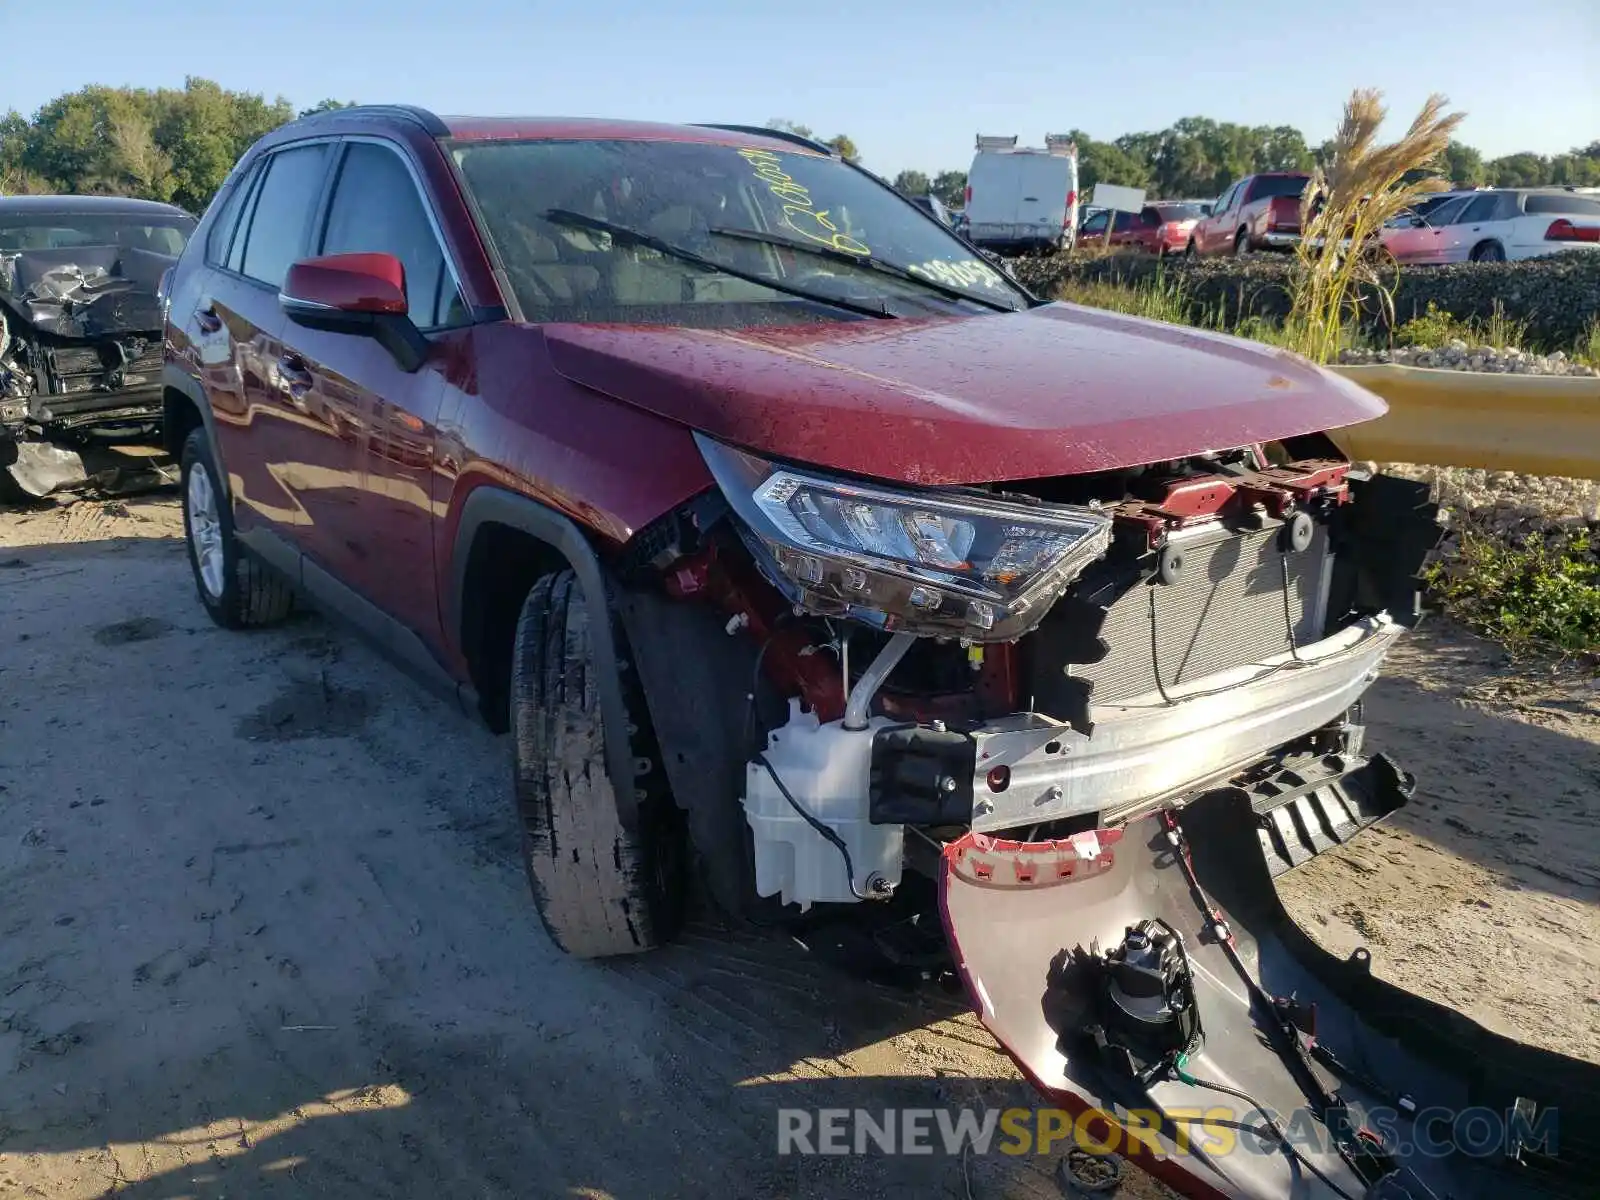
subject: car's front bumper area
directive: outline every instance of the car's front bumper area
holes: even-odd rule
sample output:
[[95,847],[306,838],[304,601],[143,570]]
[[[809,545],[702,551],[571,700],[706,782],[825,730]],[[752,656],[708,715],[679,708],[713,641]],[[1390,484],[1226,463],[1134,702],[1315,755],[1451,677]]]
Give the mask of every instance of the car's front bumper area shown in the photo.
[[1095,706],[1091,733],[1031,712],[988,723],[972,733],[976,751],[972,769],[973,829],[985,833],[1090,813],[1112,818],[1185,793],[1255,762],[1277,748],[1338,719],[1366,690],[1402,628],[1382,614],[1357,622],[1325,638],[1282,655],[1223,671],[1182,687],[1119,704]]

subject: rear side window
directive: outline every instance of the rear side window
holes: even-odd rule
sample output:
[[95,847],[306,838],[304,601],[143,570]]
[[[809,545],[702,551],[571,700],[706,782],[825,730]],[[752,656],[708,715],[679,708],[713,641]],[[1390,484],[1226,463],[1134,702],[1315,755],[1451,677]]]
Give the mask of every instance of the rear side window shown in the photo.
[[1473,197],[1457,219],[1456,223],[1465,224],[1493,219],[1498,197],[1492,194],[1484,194]]
[[1585,197],[1567,196],[1544,194],[1528,194],[1525,201],[1524,211],[1530,215],[1569,215],[1600,216],[1600,199]]
[[1251,200],[1271,197],[1297,197],[1301,195],[1309,181],[1307,177],[1299,176],[1264,176],[1256,178],[1250,190]]
[[320,253],[381,252],[393,255],[403,263],[410,317],[422,329],[463,323],[468,315],[413,178],[397,152],[376,144],[360,142],[349,145],[335,185]]
[[1132,213],[1118,211],[1115,217],[1114,232],[1129,232],[1138,227],[1141,222],[1139,217]]
[[226,198],[207,236],[205,262],[214,265],[221,265],[225,263],[234,232],[238,224],[244,201],[250,192],[259,168],[259,162],[253,165],[236,180]]
[[315,144],[279,151],[269,158],[244,240],[240,271],[246,276],[280,288],[289,267],[301,256],[308,228],[324,182],[327,144]]

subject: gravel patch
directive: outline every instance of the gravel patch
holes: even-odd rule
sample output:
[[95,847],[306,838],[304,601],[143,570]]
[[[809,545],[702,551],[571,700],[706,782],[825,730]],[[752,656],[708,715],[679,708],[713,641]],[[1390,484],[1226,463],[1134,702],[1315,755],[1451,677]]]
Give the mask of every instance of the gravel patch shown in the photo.
[[1339,362],[1344,365],[1368,365],[1384,363],[1415,367],[1493,373],[1508,373],[1547,376],[1600,376],[1600,369],[1572,361],[1562,351],[1541,355],[1513,348],[1499,348],[1486,345],[1473,345],[1461,339],[1453,339],[1440,347],[1397,347],[1392,350],[1349,349],[1340,353]]

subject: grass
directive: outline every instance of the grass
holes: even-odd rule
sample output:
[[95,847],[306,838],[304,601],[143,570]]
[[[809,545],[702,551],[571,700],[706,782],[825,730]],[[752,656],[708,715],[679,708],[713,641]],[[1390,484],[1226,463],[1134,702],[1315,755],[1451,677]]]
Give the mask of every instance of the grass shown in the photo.
[[[1300,349],[1302,339],[1291,324],[1274,320],[1258,314],[1247,314],[1232,322],[1228,321],[1224,302],[1208,306],[1195,299],[1183,282],[1164,277],[1158,273],[1152,280],[1138,283],[1122,283],[1110,281],[1070,280],[1059,286],[1055,297],[1064,301],[1145,318],[1225,333],[1296,351]],[[1366,340],[1354,324],[1347,324],[1339,332],[1339,348],[1368,345]]]
[[1577,339],[1571,355],[1572,360],[1581,364],[1600,369],[1600,318],[1593,319],[1585,332]]
[[1498,537],[1483,529],[1466,524],[1459,531],[1456,554],[1429,567],[1424,580],[1445,611],[1468,626],[1501,642],[1514,653],[1545,649],[1571,655],[1600,656],[1600,550],[1587,528],[1571,532],[1552,531],[1515,540]]
[[[1393,343],[1398,346],[1442,347],[1453,339],[1460,339],[1472,345],[1487,345],[1496,349],[1519,348],[1526,345],[1528,333],[1527,322],[1508,318],[1500,302],[1496,299],[1489,319],[1462,318],[1440,310],[1434,302],[1430,301],[1426,312],[1398,326],[1393,333]],[[1589,331],[1600,351],[1600,326]]]

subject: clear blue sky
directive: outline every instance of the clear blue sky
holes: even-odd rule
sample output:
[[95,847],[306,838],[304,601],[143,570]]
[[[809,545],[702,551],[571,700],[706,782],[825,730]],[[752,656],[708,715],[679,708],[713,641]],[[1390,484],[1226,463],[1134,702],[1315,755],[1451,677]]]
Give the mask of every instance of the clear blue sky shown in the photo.
[[1343,100],[1356,85],[1383,88],[1398,126],[1436,89],[1469,114],[1460,136],[1490,156],[1525,150],[1552,154],[1600,138],[1600,0],[1458,0],[1444,4],[1399,0],[1074,2],[1070,0],[786,0],[563,0],[209,0],[0,0],[0,44],[6,49],[0,104],[30,114],[50,98],[88,83],[180,86],[187,73],[306,106],[321,98],[414,102],[444,113],[592,115],[754,123],[785,116],[827,135],[848,132],[873,170],[965,168],[976,132],[1016,135],[1037,146],[1045,133],[1079,127],[1099,138],[1164,127],[1184,115],[1297,126],[1313,144],[1332,133]]

